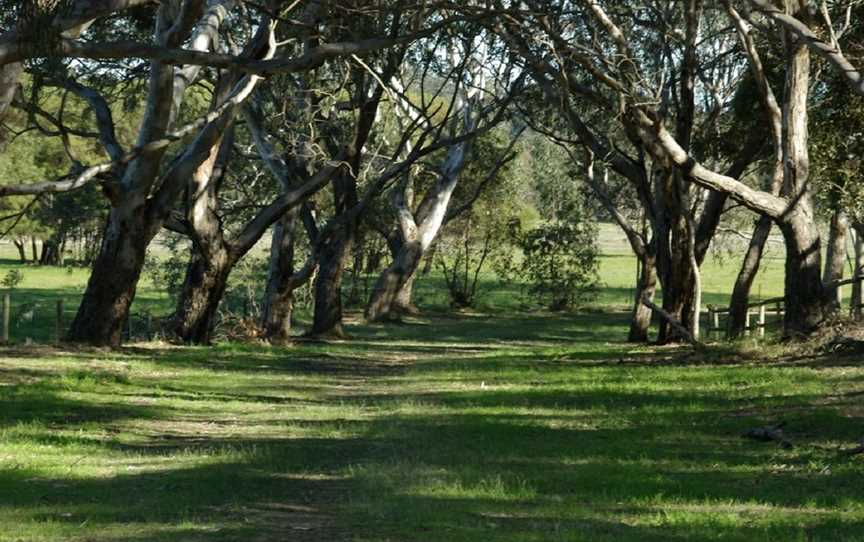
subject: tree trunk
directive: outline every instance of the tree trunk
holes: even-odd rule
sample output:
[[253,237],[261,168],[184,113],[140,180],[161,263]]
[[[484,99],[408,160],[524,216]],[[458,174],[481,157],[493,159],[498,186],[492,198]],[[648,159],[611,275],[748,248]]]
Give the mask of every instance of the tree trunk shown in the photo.
[[[689,332],[692,324],[692,313],[694,305],[694,279],[692,266],[690,262],[690,237],[684,213],[688,212],[681,198],[681,192],[676,185],[681,181],[675,178],[681,173],[675,171],[669,171],[662,174],[664,178],[658,184],[658,199],[662,207],[660,219],[662,223],[657,234],[657,264],[662,287],[662,309],[677,321]],[[658,343],[665,344],[687,340],[665,319],[659,324]]]
[[17,239],[13,239],[13,243],[18,250],[19,258],[21,263],[27,263],[27,256],[24,242]]
[[37,240],[35,236],[31,236],[31,244],[32,260],[35,264],[39,262],[39,254]]
[[129,309],[134,297],[138,280],[143,267],[146,249],[152,237],[141,216],[141,208],[131,211],[115,208],[110,213],[99,252],[94,262],[89,281],[68,335],[68,341],[94,345],[117,347],[122,341],[123,324],[129,314]]
[[[404,308],[410,310],[410,297],[414,274],[418,267],[423,254],[418,240],[412,239],[402,242],[392,264],[382,272],[377,281],[366,309],[366,319],[370,321],[379,321],[398,318],[400,310]],[[403,291],[407,285],[407,291]],[[402,306],[407,302],[407,306]]]
[[63,263],[62,248],[63,241],[61,233],[56,233],[43,242],[42,249],[42,253],[40,259],[40,265],[60,266]]
[[[789,207],[778,219],[778,226],[783,234],[786,247],[784,337],[791,338],[809,335],[821,325],[825,316],[825,299],[821,271],[821,240],[814,216],[812,199],[809,188],[809,148],[807,105],[810,81],[810,54],[806,44],[789,32],[785,32],[786,58],[786,80],[783,112],[783,159],[784,169],[782,195],[789,199]],[[804,0],[787,0],[787,6],[793,14],[806,8]]]
[[631,323],[627,342],[643,343],[648,341],[652,315],[652,310],[642,302],[644,297],[653,302],[656,289],[657,276],[656,271],[656,257],[652,251],[647,250],[639,257],[640,267],[631,319]]
[[761,217],[755,227],[746,253],[734,286],[729,309],[729,318],[727,326],[727,337],[733,339],[741,336],[745,329],[749,298],[751,288],[759,269],[765,246],[770,235],[773,222],[769,217]]
[[[424,257],[424,263],[421,272],[422,276],[428,276],[433,268],[437,245],[433,244],[427,252],[427,253]],[[412,286],[413,289],[413,283]]]
[[177,338],[185,343],[206,345],[212,342],[218,308],[226,289],[228,277],[235,263],[224,248],[208,250],[205,254],[196,249],[190,259],[177,309],[175,314],[172,332]]
[[285,344],[290,340],[294,305],[294,291],[301,285],[294,280],[294,264],[297,218],[297,208],[292,208],[274,225],[271,246],[267,283],[264,300],[262,304],[262,325],[266,338],[273,344]]
[[830,283],[843,279],[846,256],[846,243],[849,227],[849,220],[844,210],[837,208],[833,214],[831,219],[823,280],[826,286],[826,308],[830,311],[839,311],[841,302],[841,287]]
[[[853,225],[855,234],[854,239],[854,266],[853,277],[859,277],[864,275],[864,224],[856,222]],[[850,313],[853,319],[859,322],[862,318],[862,304],[864,300],[862,281],[853,282],[850,303]]]
[[413,288],[417,277],[416,273],[412,273],[399,291],[393,305],[397,311],[403,314],[419,315],[420,311],[413,301]]
[[789,339],[808,335],[817,329],[825,319],[826,311],[824,290],[821,273],[821,244],[818,229],[810,215],[799,211],[793,213],[789,220],[780,223],[779,228],[783,231],[786,248],[785,283],[784,287],[785,293],[784,335]]
[[363,256],[361,248],[362,240],[356,240],[353,244],[353,263],[351,267],[351,285],[345,300],[345,304],[350,307],[360,304],[363,297],[360,286],[361,276],[363,265]]
[[[356,181],[350,171],[341,171],[333,179],[334,206],[336,213],[335,220],[345,220],[328,239],[324,239],[319,255],[318,275],[315,286],[313,324],[308,334],[314,337],[334,336],[341,338],[346,336],[342,328],[343,310],[341,291],[343,274],[357,233],[357,217],[350,217],[346,215],[358,202]],[[356,155],[347,161],[355,166],[352,171],[359,169],[359,159]]]
[[341,292],[342,278],[347,261],[350,257],[351,247],[353,240],[353,229],[343,228],[340,236],[326,242],[320,253],[318,274],[315,286],[313,323],[309,335],[313,337],[322,337],[333,336],[339,338],[344,338],[345,334],[342,327],[343,311]]

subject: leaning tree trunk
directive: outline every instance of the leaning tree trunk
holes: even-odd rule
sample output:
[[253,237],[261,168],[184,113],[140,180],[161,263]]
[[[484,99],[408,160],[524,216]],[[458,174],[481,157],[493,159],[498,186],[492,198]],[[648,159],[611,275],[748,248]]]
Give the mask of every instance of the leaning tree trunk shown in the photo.
[[152,236],[142,216],[142,206],[132,210],[115,207],[110,213],[99,252],[93,264],[90,279],[67,337],[69,341],[101,346],[119,347],[122,339],[123,324],[127,318],[144,262],[146,250]]
[[652,314],[651,308],[643,303],[643,298],[653,302],[655,294],[657,281],[656,266],[656,258],[652,251],[647,249],[639,257],[640,267],[631,319],[630,329],[628,335],[628,342],[643,343],[648,341]]
[[262,324],[265,336],[272,344],[284,344],[290,340],[294,305],[294,291],[301,285],[294,280],[294,265],[297,217],[297,209],[292,207],[273,227],[267,283],[262,309]]
[[332,336],[340,338],[346,337],[342,326],[343,312],[341,290],[342,280],[346,264],[351,255],[351,247],[353,243],[353,228],[343,226],[338,237],[328,240],[319,255],[319,269],[315,286],[313,323],[308,335],[315,337],[323,337]]
[[419,308],[413,303],[413,288],[417,277],[416,272],[410,275],[398,292],[392,306],[395,310],[403,314],[408,314],[417,315],[420,313]]
[[[385,319],[398,318],[399,314],[400,304],[407,302],[410,309],[410,284],[422,258],[423,252],[418,239],[409,239],[402,242],[392,264],[382,272],[377,281],[366,309],[365,317],[370,321],[379,321]],[[402,291],[408,285],[407,293]]]
[[[356,237],[359,217],[347,215],[358,203],[356,180],[351,172],[342,172],[332,180],[336,213],[335,220],[344,220],[329,237],[325,239],[318,255],[318,275],[314,289],[314,312],[312,326],[308,333],[311,337],[345,336],[342,326],[343,314],[342,294],[341,290],[344,271],[351,254],[352,247]],[[351,159],[346,161],[354,166],[351,171],[359,170],[359,158],[357,154]]]
[[17,239],[13,239],[13,243],[18,250],[19,258],[21,263],[27,263],[27,256],[25,248],[25,245],[23,241]]
[[755,227],[746,253],[734,286],[729,309],[729,318],[727,326],[727,337],[733,339],[741,336],[745,330],[750,291],[759,269],[765,246],[769,237],[773,222],[769,217],[761,217]]
[[194,250],[189,262],[177,309],[175,313],[172,332],[178,339],[186,344],[211,344],[215,327],[218,308],[226,290],[228,277],[234,263],[227,250],[222,247],[209,247],[207,251]]

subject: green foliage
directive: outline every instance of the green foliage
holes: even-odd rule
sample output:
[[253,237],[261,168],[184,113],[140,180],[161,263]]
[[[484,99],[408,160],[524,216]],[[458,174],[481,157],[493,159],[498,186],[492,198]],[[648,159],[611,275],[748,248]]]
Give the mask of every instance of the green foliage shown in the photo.
[[597,288],[598,251],[597,242],[597,230],[585,221],[577,222],[558,222],[547,224],[541,224],[525,232],[515,231],[516,244],[522,251],[523,256],[520,268],[520,275],[527,283],[526,291],[533,300],[555,311],[573,308],[592,298]]
[[0,284],[4,287],[9,290],[13,290],[24,280],[24,276],[22,272],[17,268],[13,268],[6,272]]
[[439,236],[436,261],[443,274],[452,306],[460,309],[475,306],[482,283],[480,278],[484,270],[491,266],[495,268],[507,268],[513,253],[509,240],[507,225],[524,207],[524,198],[518,197],[519,182],[510,163],[500,168],[495,178],[489,181],[488,177],[490,165],[497,162],[502,156],[508,145],[508,136],[505,130],[496,130],[483,135],[473,142],[472,153],[460,176],[460,180],[450,205],[450,209],[463,209],[463,213],[447,224]]
[[480,278],[482,273],[490,264],[495,268],[506,267],[512,255],[506,228],[506,215],[495,213],[493,209],[475,208],[449,225],[444,235],[439,239],[436,261],[443,275],[452,307],[461,309],[474,306],[482,285]]

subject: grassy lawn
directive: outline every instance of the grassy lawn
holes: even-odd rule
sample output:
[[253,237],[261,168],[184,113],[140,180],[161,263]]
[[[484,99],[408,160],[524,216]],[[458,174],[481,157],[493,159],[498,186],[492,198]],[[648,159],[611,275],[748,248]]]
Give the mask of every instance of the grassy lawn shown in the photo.
[[[702,357],[675,350],[624,345],[635,263],[607,234],[600,272],[603,287],[597,300],[581,314],[561,315],[524,311],[518,286],[504,286],[487,276],[476,312],[451,315],[439,276],[420,278],[415,292],[425,315],[400,326],[364,325],[351,313],[348,342],[301,343],[291,348],[225,344],[212,348],[177,348],[158,343],[136,344],[119,351],[58,349],[22,345],[24,336],[42,342],[53,341],[56,300],[62,297],[69,322],[88,278],[86,270],[20,266],[3,247],[0,274],[21,268],[25,278],[13,293],[13,346],[0,351],[0,541],[504,541],[703,540],[864,540],[864,457],[839,453],[864,435],[864,367],[857,358],[768,361],[715,350]],[[726,304],[738,261],[711,258],[702,269],[706,303]],[[740,438],[743,430],[784,420],[794,449]],[[756,279],[754,297],[774,297],[782,291],[782,262],[774,256]],[[168,297],[145,277],[132,312],[169,313]],[[33,320],[14,319],[27,304],[37,307]]]
[[[864,540],[864,457],[843,456],[836,450],[862,437],[864,369],[857,360],[815,360],[761,364],[712,356],[712,362],[676,361],[676,350],[635,349],[619,342],[625,322],[621,316],[598,314],[565,317],[533,315],[420,319],[397,327],[354,326],[352,343],[302,344],[290,349],[226,345],[210,350],[149,345],[119,351],[56,351],[43,347],[5,350],[0,368],[0,540],[177,541],[199,540],[512,541],[585,540]],[[739,438],[743,430],[782,419],[787,421],[792,450]]]

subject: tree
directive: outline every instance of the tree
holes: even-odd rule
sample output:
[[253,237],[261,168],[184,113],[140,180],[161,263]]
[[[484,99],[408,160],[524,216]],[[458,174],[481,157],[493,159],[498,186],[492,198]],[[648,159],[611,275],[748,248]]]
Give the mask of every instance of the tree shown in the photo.
[[[367,320],[376,321],[397,318],[401,313],[412,311],[411,288],[418,265],[429,250],[443,225],[448,221],[448,210],[467,162],[474,159],[474,142],[478,135],[492,129],[504,119],[504,112],[521,88],[521,77],[510,83],[505,79],[512,76],[512,66],[498,60],[493,61],[489,50],[492,46],[490,35],[470,33],[448,44],[447,59],[435,96],[449,86],[453,89],[447,106],[446,121],[442,123],[458,141],[448,148],[436,170],[432,172],[433,179],[421,199],[417,174],[407,174],[393,193],[392,202],[396,217],[396,227],[386,236],[394,260],[379,276],[365,310]],[[431,116],[435,102],[422,103],[423,94],[421,90],[421,104],[410,102],[405,81],[394,77],[392,85],[398,96],[395,111],[405,124],[421,121],[427,127],[434,122]],[[512,158],[511,151],[521,131],[515,133],[509,145],[499,157],[491,157],[489,179],[493,179],[501,167]],[[427,67],[417,66],[411,79],[419,79],[417,86],[422,89],[428,84],[425,78],[428,74]],[[490,64],[499,66],[499,74],[489,69]],[[434,54],[434,50],[426,53],[427,58]]]
[[[88,93],[98,123],[100,139],[112,161],[105,163],[78,167],[62,180],[1,187],[0,196],[71,191],[95,181],[101,184],[111,206],[99,254],[94,261],[93,274],[68,336],[72,341],[118,345],[121,327],[133,298],[147,245],[170,217],[174,204],[194,172],[205,166],[242,105],[260,81],[260,74],[295,73],[316,69],[332,57],[367,54],[416,39],[415,35],[370,38],[366,40],[323,43],[296,57],[274,57],[278,44],[269,40],[275,26],[286,17],[269,17],[297,5],[274,1],[257,14],[241,10],[233,0],[166,1],[157,8],[142,0],[108,1],[71,0],[60,7],[38,11],[39,25],[22,16],[14,20],[15,27],[0,35],[0,66],[5,70],[0,96],[5,96],[20,74],[5,77],[15,63],[70,58],[90,59],[80,65],[104,62],[119,73],[131,73],[148,65],[139,60],[150,60],[145,112],[135,146],[128,151],[118,142],[109,108],[101,107],[105,100],[96,93]],[[205,72],[204,66],[238,71],[237,82],[207,114],[178,128],[176,121],[190,85]],[[241,22],[247,14],[253,18],[231,28],[235,43],[246,45],[236,54],[224,54],[214,50],[226,16]],[[118,12],[129,19],[134,8],[141,8],[132,19],[150,24],[155,31],[154,43],[146,43],[137,32],[144,24],[123,24],[107,16]],[[327,15],[337,21],[355,8],[348,2],[335,4]],[[168,162],[168,146],[184,139],[185,150]],[[363,11],[391,14],[389,1],[374,6],[362,5]],[[418,30],[417,35],[426,35],[450,23],[443,18],[430,28]],[[85,31],[98,39],[78,39]],[[101,279],[111,275],[111,283]]]

